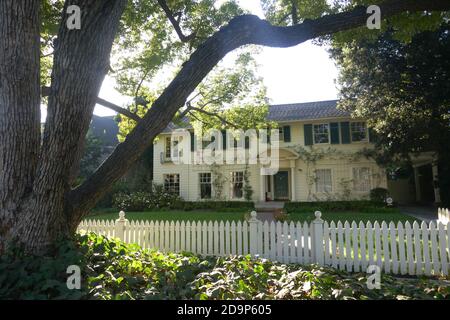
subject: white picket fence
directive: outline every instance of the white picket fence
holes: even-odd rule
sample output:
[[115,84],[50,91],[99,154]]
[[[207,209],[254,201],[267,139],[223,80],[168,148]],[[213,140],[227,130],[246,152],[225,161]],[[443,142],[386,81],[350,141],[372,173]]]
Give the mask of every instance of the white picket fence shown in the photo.
[[450,213],[449,209],[439,208],[438,211],[438,222],[440,222],[444,224],[448,224],[450,221]]
[[450,225],[437,222],[423,223],[383,223],[329,222],[321,220],[321,212],[316,212],[316,219],[310,223],[263,222],[256,219],[256,213],[253,211],[251,221],[227,222],[200,222],[128,221],[122,211],[117,221],[83,221],[78,228],[79,231],[88,231],[112,237],[116,237],[128,243],[136,243],[147,249],[156,249],[167,252],[190,252],[202,255],[224,256],[229,255],[245,255],[249,254],[285,263],[291,263],[328,265],[343,270],[358,272],[365,272],[370,265],[378,265],[385,273],[419,275],[448,275],[450,263]]

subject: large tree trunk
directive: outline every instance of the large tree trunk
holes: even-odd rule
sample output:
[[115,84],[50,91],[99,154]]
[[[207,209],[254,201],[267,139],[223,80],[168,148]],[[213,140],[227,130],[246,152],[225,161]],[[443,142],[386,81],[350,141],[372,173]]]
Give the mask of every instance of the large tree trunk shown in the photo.
[[[200,46],[145,116],[127,138],[86,182],[75,190],[71,190],[71,183],[79,163],[80,153],[100,87],[109,66],[109,57],[113,40],[127,0],[74,0],[68,2],[80,6],[82,14],[81,30],[67,30],[65,7],[55,50],[47,118],[42,145],[40,147],[39,120],[39,2],[34,0],[0,0],[0,204],[0,252],[9,241],[16,240],[29,252],[46,252],[58,237],[69,235],[74,232],[79,222],[118,179],[127,171],[170,121],[178,109],[183,106],[187,98],[213,67],[229,52],[238,47],[249,44],[256,44],[277,47],[289,47],[319,36],[353,28],[365,24],[367,17],[366,8],[361,7],[349,12],[325,17],[290,27],[274,27],[254,16],[243,16],[235,19]],[[416,11],[430,9],[449,10],[450,0],[429,1],[425,0],[389,0],[380,5],[385,18],[407,10]]]
[[[14,225],[21,219],[22,204],[25,198],[31,193],[34,174],[37,163],[40,140],[40,90],[39,67],[39,1],[29,0],[1,0],[0,5],[0,239],[10,238]],[[2,247],[2,241],[0,241],[0,252]]]
[[[24,43],[24,54],[12,53],[18,63],[11,64],[11,68],[16,68],[22,60],[31,63],[17,69],[23,72],[17,76],[23,82],[23,86],[12,92],[13,99],[17,94],[19,103],[26,104],[22,113],[27,113],[32,108],[37,115],[33,119],[37,138],[28,141],[30,132],[20,123],[12,123],[4,130],[11,130],[12,126],[16,126],[15,134],[23,134],[25,142],[17,140],[19,159],[16,168],[24,169],[24,161],[27,169],[20,177],[15,172],[9,173],[19,180],[11,185],[11,190],[4,190],[13,200],[9,202],[21,204],[14,210],[0,210],[1,215],[4,219],[0,225],[7,230],[5,239],[19,241],[27,250],[36,252],[45,251],[59,237],[71,234],[75,228],[70,222],[70,214],[66,211],[65,202],[79,164],[81,151],[101,85],[109,67],[109,57],[118,25],[127,0],[107,1],[91,0],[69,1],[79,6],[82,14],[80,30],[69,30],[66,25],[67,14],[65,6],[55,48],[54,61],[48,107],[48,114],[38,161],[36,156],[39,144],[39,45],[39,23],[36,12],[34,20],[28,20],[32,7],[37,12],[39,7],[39,1],[30,1],[33,5],[15,0],[11,0],[10,8],[24,6],[17,11],[23,13],[24,25],[31,24],[33,28],[25,34],[4,30],[15,37],[28,39],[32,38],[34,44]],[[12,19],[10,10],[4,10],[2,20],[16,24],[21,19]],[[0,97],[10,97],[11,94],[2,90]],[[4,105],[11,109],[18,108],[8,102]],[[16,83],[18,79],[12,78],[4,82]],[[26,192],[16,188],[23,185]],[[25,40],[12,40],[21,44]],[[11,159],[6,159],[9,169]],[[22,121],[30,116],[22,116]],[[29,74],[37,75],[29,78]],[[14,221],[7,224],[3,222]],[[31,164],[26,163],[31,160]]]

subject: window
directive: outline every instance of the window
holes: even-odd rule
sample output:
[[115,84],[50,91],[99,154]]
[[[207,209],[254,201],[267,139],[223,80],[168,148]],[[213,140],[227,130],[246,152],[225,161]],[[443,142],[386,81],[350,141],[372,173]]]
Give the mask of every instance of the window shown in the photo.
[[332,190],[332,184],[331,169],[319,169],[315,171],[316,175],[316,192],[331,192]]
[[284,141],[284,127],[280,127],[279,130],[279,141]]
[[171,137],[166,137],[165,148],[165,155],[166,159],[175,158],[179,158],[177,157],[182,155],[180,153],[179,155],[179,150],[178,146],[181,141],[182,141],[182,137],[179,137],[180,140],[176,139],[173,141],[172,142]]
[[178,194],[179,196],[180,190],[180,179],[179,174],[167,174],[165,175],[164,176],[164,190],[169,193]]
[[[215,139],[215,136],[211,136],[209,140],[205,138],[202,141],[202,148],[203,150],[207,149],[210,144],[214,143]],[[213,148],[213,146],[210,147]],[[219,147],[218,145],[217,147]]]
[[329,124],[318,124],[313,126],[314,139],[314,143],[317,144],[325,143],[329,143]]
[[366,167],[361,167],[359,168],[354,168],[352,169],[353,173],[353,185],[354,191],[361,192],[366,192],[370,191],[371,186],[370,175],[370,169]]
[[242,172],[232,172],[232,197],[235,198],[242,198],[243,196],[243,187],[244,173]]
[[165,148],[165,157],[167,158],[171,158],[171,137],[166,137]]
[[212,190],[211,185],[211,173],[201,173],[199,174],[200,188],[200,198],[203,199],[211,199]]
[[353,142],[366,141],[367,141],[367,130],[366,123],[364,122],[353,122],[350,124],[351,132],[351,138]]

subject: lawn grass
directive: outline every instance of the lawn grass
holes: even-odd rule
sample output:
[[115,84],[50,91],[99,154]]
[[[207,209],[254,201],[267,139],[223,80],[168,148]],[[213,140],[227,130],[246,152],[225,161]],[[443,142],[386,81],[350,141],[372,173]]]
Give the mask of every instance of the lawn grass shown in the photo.
[[[241,221],[245,220],[246,212],[235,210],[236,211],[229,210],[225,211],[215,210],[194,210],[190,211],[176,210],[169,210],[165,211],[126,212],[126,218],[131,221],[141,220],[156,221],[210,221]],[[397,209],[393,209],[387,212],[352,212],[322,212],[322,219],[329,222],[333,221],[337,222],[354,221],[358,223],[362,221],[365,223],[369,221],[373,223],[376,221],[380,222],[384,221],[388,222],[392,221],[396,223],[400,221],[403,222],[409,221],[413,223],[416,219],[410,216],[402,214]],[[116,220],[118,217],[118,210],[110,209],[103,209],[94,212],[85,219],[90,220]],[[291,212],[288,219],[295,222],[299,221],[303,222],[305,221],[309,223],[315,219],[314,212]]]
[[[208,210],[182,211],[183,210],[169,210],[165,211],[157,211],[135,212],[126,212],[126,218],[131,221],[141,220],[154,221],[203,221],[234,221],[245,220],[245,212],[241,211],[229,211],[225,212]],[[95,212],[86,218],[88,220],[114,220],[118,218],[118,214],[117,210],[108,209],[103,211],[100,210]]]
[[[415,218],[401,213],[397,210],[393,210],[389,212],[322,212],[322,219],[329,222],[333,221],[336,223],[339,221],[343,222],[347,221],[351,222],[354,221],[358,223],[362,220],[365,224],[369,221],[373,224],[376,220],[381,224],[382,221],[386,221],[388,223],[392,221],[396,223],[400,221],[403,222],[410,221],[411,223],[417,220]],[[309,222],[313,221],[315,217],[313,212],[293,212],[289,214],[290,221],[304,221]]]

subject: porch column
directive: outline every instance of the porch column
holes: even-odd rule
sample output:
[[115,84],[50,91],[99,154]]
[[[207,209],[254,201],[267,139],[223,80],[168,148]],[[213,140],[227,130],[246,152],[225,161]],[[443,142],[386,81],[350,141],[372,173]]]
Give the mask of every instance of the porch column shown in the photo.
[[416,199],[417,202],[421,201],[420,183],[419,174],[419,169],[416,165],[414,168],[414,175]]
[[261,167],[260,174],[260,201],[264,202],[266,201],[265,190],[265,176],[263,175],[263,171]]
[[295,183],[296,179],[295,168],[295,160],[291,160],[290,162],[291,172],[291,201],[296,201],[296,187]]
[[434,188],[435,202],[437,204],[441,202],[440,194],[439,181],[438,171],[438,167],[437,163],[433,163],[432,166],[433,184]]

